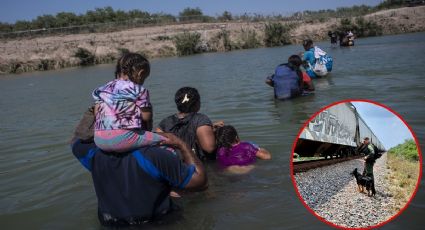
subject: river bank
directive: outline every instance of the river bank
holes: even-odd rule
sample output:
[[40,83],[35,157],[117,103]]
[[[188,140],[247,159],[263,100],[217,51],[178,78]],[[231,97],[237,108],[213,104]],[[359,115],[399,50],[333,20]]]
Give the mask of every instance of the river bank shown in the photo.
[[[78,34],[58,36],[5,40],[0,47],[0,74],[17,73],[58,69],[86,64],[85,60],[89,59],[91,63],[96,64],[107,63],[113,61],[124,52],[128,51],[141,53],[151,58],[158,58],[178,55],[175,44],[173,40],[174,36],[186,32],[196,32],[200,34],[200,45],[204,52],[220,52],[241,49],[262,47],[266,46],[265,41],[265,29],[267,22],[227,22],[225,23],[199,23],[146,27],[107,33]],[[375,22],[382,30],[382,35],[417,32],[425,31],[425,6],[408,8],[408,7],[381,11],[362,17],[368,22]],[[290,28],[287,39],[289,44],[296,44],[308,37],[316,41],[327,39],[327,32],[336,28],[340,22],[340,19],[333,18],[320,22],[297,21],[281,23]]]

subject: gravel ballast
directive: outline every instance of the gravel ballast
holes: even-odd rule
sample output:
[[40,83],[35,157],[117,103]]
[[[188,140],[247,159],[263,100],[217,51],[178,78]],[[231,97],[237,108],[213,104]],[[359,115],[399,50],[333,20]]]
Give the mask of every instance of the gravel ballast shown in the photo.
[[387,154],[385,154],[375,162],[374,170],[376,194],[374,197],[368,197],[366,193],[358,193],[356,180],[350,173],[356,168],[362,173],[364,165],[363,159],[352,160],[332,165],[314,169],[304,172],[295,174],[295,178],[299,192],[307,204],[317,214],[326,220],[342,227],[365,227],[377,225],[387,220],[396,214],[395,208],[395,202],[388,189],[388,183],[386,176],[389,172],[386,166]]

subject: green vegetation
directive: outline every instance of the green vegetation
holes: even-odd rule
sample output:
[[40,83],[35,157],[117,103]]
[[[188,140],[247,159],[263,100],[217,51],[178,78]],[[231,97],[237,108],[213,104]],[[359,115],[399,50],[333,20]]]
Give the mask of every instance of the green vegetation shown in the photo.
[[199,49],[201,41],[201,34],[196,32],[185,32],[174,36],[174,37],[173,41],[175,45],[177,52],[178,56],[183,56],[195,54],[200,52],[200,49]]
[[264,41],[265,46],[270,47],[285,45],[290,44],[290,36],[289,32],[294,27],[291,25],[284,25],[280,23],[274,22],[270,22],[265,25],[264,34],[265,34]]
[[96,64],[95,63],[96,58],[94,54],[88,50],[84,48],[78,48],[74,56],[80,59],[80,65],[84,66]]
[[172,15],[159,13],[151,14],[147,12],[135,9],[129,11],[115,10],[111,7],[106,7],[104,8],[97,8],[94,10],[90,10],[83,14],[78,15],[70,12],[61,12],[54,15],[48,15],[48,14],[39,16],[31,21],[20,20],[15,22],[14,24],[4,23],[0,23],[0,32],[7,32],[31,30],[55,28],[86,25],[91,24],[124,22],[128,23],[131,22],[135,24],[139,23],[146,24],[156,24],[160,22],[176,22],[176,17]]
[[179,13],[179,21],[182,22],[210,22],[215,20],[215,18],[208,16],[203,14],[202,10],[198,7],[197,8],[193,8],[187,7],[188,8],[183,9],[183,11]]
[[227,11],[224,11],[222,15],[218,17],[218,20],[221,21],[232,21],[233,19],[233,17],[231,13]]
[[240,37],[240,41],[238,46],[242,49],[247,49],[256,48],[261,46],[261,43],[257,37],[257,34],[255,30],[247,29],[241,29]]
[[389,181],[389,189],[391,193],[394,197],[396,202],[395,210],[400,210],[406,203],[412,195],[416,187],[418,181],[420,166],[418,150],[416,144],[413,140],[407,140],[402,144],[400,144],[395,147],[391,148],[388,152],[387,161],[387,169],[389,169],[389,175],[386,176]]
[[83,14],[77,14],[70,12],[61,12],[54,15],[47,14],[39,16],[31,21],[23,20],[19,20],[14,23],[6,23],[0,22],[0,33],[6,33],[22,31],[31,31],[26,33],[14,34],[14,36],[30,36],[43,34],[62,33],[79,33],[113,31],[149,25],[166,24],[172,24],[178,22],[203,22],[234,21],[232,20],[253,22],[264,21],[284,21],[303,20],[309,22],[323,22],[328,18],[346,18],[362,16],[379,10],[404,6],[409,4],[407,0],[387,0],[374,7],[364,5],[348,7],[341,7],[334,10],[328,10],[308,11],[298,12],[291,15],[272,15],[252,14],[232,15],[229,11],[224,11],[222,15],[215,17],[204,15],[200,8],[185,8],[176,16],[170,14],[158,13],[151,13],[137,9],[127,11],[119,10],[115,10],[111,7],[97,8],[93,10],[89,10]]
[[309,161],[319,160],[326,159],[323,157],[302,157],[298,154],[297,153],[293,153],[293,162]]
[[336,30],[341,32],[352,31],[357,37],[361,37],[376,36],[382,35],[382,26],[379,25],[375,22],[367,20],[362,17],[358,17],[354,22],[350,19],[347,18],[341,19],[340,23],[337,27]]
[[129,49],[125,48],[119,48],[117,49],[119,53],[119,56],[124,56],[122,55],[126,54],[130,53]]
[[389,155],[393,155],[404,158],[408,160],[415,161],[419,161],[419,155],[416,143],[414,142],[416,141],[409,139],[411,140],[407,140],[403,143],[396,146],[392,148],[388,151]]

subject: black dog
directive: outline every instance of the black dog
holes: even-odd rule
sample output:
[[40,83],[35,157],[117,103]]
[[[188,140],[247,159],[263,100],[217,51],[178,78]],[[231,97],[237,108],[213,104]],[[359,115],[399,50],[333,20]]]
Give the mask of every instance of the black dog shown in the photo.
[[356,179],[358,187],[358,191],[360,192],[364,192],[365,187],[366,188],[368,196],[374,196],[376,193],[374,186],[374,183],[373,178],[366,176],[364,176],[357,171],[357,168],[355,168],[351,175],[353,175]]

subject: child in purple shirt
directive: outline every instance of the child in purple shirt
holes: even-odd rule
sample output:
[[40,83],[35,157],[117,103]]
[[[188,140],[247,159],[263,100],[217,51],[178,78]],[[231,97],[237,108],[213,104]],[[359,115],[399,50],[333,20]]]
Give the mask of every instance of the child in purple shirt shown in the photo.
[[156,133],[150,132],[152,128],[152,107],[150,102],[148,90],[143,87],[144,82],[150,73],[150,65],[147,59],[138,54],[132,53],[128,53],[119,59],[116,68],[116,79],[94,90],[93,95],[95,102],[95,131],[94,140],[97,146],[104,151],[113,152],[125,152],[145,146],[156,145],[168,139]]
[[246,166],[255,163],[257,157],[258,158],[266,160],[271,159],[271,155],[266,149],[260,148],[256,145],[249,142],[240,141],[236,130],[233,126],[225,125],[225,126],[218,128],[215,132],[217,143],[218,150],[217,153],[217,159],[220,165],[224,167],[235,166]]

